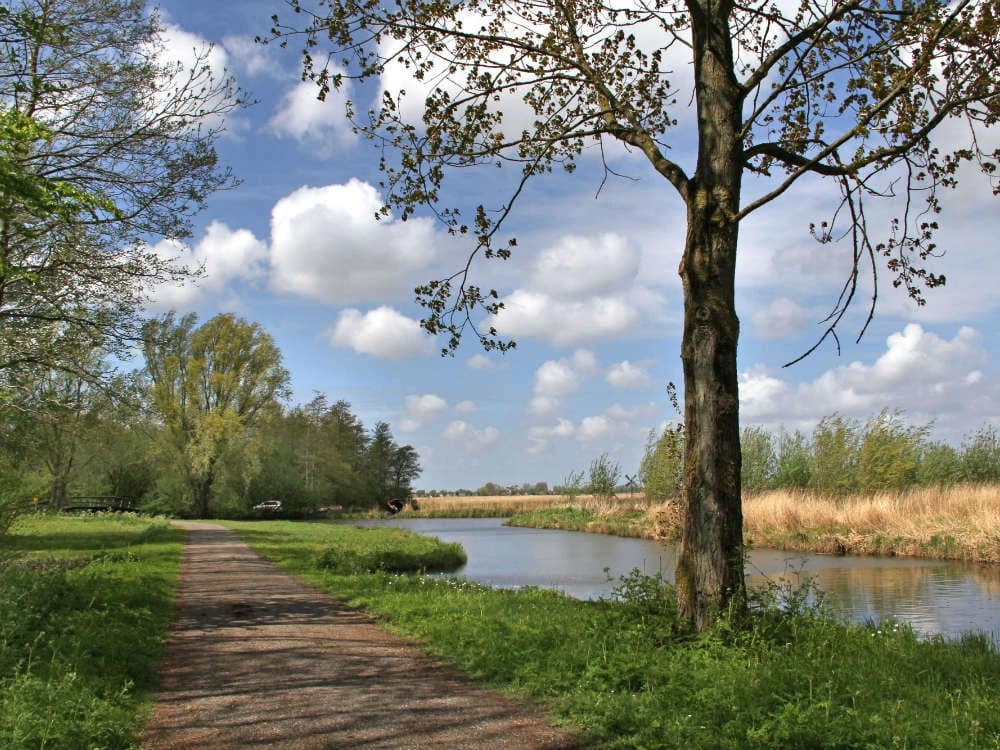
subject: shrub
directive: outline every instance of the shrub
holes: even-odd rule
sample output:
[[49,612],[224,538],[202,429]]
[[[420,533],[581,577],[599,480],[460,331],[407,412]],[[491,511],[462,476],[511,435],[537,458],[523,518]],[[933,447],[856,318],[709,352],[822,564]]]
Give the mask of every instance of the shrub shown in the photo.
[[615,489],[618,484],[621,474],[620,466],[609,459],[605,452],[592,462],[589,471],[589,491],[597,500],[609,500],[615,497]]

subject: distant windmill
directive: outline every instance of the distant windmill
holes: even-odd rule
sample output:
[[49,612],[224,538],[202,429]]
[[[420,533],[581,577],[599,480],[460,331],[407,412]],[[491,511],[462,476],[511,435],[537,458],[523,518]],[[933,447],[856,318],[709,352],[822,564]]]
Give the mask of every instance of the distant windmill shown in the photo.
[[636,477],[635,475],[631,476],[625,473],[626,483],[626,487],[630,495],[634,493],[635,489],[635,481]]

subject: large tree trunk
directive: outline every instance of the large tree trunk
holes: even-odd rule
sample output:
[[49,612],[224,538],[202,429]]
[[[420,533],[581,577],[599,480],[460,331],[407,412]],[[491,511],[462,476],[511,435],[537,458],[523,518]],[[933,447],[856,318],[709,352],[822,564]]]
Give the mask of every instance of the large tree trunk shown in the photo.
[[205,519],[209,518],[209,505],[211,493],[211,485],[212,483],[210,479],[200,479],[191,482],[190,486],[195,514],[198,519]]
[[706,627],[717,613],[730,606],[741,607],[745,599],[743,556],[737,366],[739,323],[733,304],[738,228],[735,218],[738,211],[742,169],[742,145],[739,135],[742,97],[733,73],[731,44],[728,28],[729,4],[712,0],[691,0],[699,138],[698,164],[687,195],[688,228],[684,256],[680,270],[684,291],[684,326],[682,352],[684,379],[686,446],[684,485],[686,512],[676,577],[680,612],[700,630]]

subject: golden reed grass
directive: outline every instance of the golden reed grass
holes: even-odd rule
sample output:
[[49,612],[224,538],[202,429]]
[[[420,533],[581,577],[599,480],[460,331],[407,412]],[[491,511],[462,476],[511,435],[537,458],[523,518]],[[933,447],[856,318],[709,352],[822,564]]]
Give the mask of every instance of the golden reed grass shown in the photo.
[[[743,497],[744,535],[751,546],[810,552],[862,555],[892,555],[1000,563],[1000,485],[959,485],[948,487],[917,488],[909,491],[846,496],[828,496],[802,491],[779,490]],[[641,493],[604,500],[581,494],[573,500],[559,495],[519,496],[480,496],[420,498],[421,509],[441,513],[473,513],[480,509],[505,515],[549,508],[576,507],[591,511],[596,517],[609,519],[642,510],[645,515],[634,535],[661,540],[677,540],[683,520],[682,506],[675,500],[649,505]],[[596,522],[588,527],[597,532],[606,527]]]
[[1000,562],[1000,485],[958,485],[950,487],[919,488],[910,491],[841,497],[789,491],[774,491],[744,498],[743,506],[745,535],[754,546],[848,554],[875,554],[973,560],[987,562]]

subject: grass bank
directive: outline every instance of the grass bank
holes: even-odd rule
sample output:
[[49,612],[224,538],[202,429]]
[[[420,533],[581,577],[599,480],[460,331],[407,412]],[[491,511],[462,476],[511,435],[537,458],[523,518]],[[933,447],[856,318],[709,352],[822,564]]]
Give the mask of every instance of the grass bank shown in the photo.
[[[557,718],[580,730],[592,748],[682,748],[696,750],[752,750],[898,748],[966,750],[1000,747],[1000,656],[984,638],[921,642],[907,628],[848,627],[805,607],[805,592],[769,592],[755,602],[756,615],[745,629],[724,619],[710,632],[695,636],[679,626],[672,589],[653,579],[635,576],[623,581],[614,600],[588,603],[543,590],[499,591],[462,581],[421,575],[337,574],[318,565],[324,549],[347,540],[355,532],[321,524],[266,523],[248,524],[226,523],[264,555],[330,593],[365,609],[395,629],[421,639],[427,650],[485,682],[525,697],[544,701]],[[790,611],[782,612],[773,604],[778,595],[789,601]],[[405,554],[411,539],[399,536],[399,554]]]
[[157,520],[123,515],[81,517],[47,516],[22,517],[0,541],[0,746],[7,750],[73,750],[133,748],[156,681],[162,647],[168,627],[180,556],[182,533]]
[[568,503],[565,497],[557,495],[473,496],[423,497],[417,499],[420,511],[404,510],[398,517],[461,518],[506,517],[516,514],[546,508],[564,506]]
[[[993,485],[960,485],[862,496],[827,496],[783,490],[744,497],[743,507],[745,537],[750,546],[808,552],[860,555],[904,556],[1000,563],[1000,487]],[[555,528],[671,540],[678,538],[683,515],[677,502],[670,501],[642,509],[633,502],[581,505],[577,507],[548,509],[518,514],[510,519],[511,525]]]

